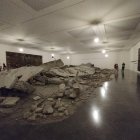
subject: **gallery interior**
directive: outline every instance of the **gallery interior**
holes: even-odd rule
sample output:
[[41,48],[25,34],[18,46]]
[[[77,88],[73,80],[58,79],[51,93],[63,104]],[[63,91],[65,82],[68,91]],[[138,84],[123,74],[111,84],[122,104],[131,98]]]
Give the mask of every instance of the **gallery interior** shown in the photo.
[[0,140],[140,140],[140,45],[140,0],[0,0]]

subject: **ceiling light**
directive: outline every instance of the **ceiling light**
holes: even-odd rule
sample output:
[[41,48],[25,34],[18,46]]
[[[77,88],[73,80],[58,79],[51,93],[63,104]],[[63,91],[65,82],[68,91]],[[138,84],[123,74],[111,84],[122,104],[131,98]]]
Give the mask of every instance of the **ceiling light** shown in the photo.
[[105,54],[105,57],[108,57],[108,54]]
[[105,52],[106,54],[106,50],[102,50],[103,55]]
[[67,59],[70,59],[69,55],[68,57],[67,55]]
[[54,54],[51,54],[52,59],[54,56]]
[[94,37],[94,42],[97,43],[99,42],[99,38],[97,36],[95,39]]
[[19,51],[22,52],[24,51],[23,48],[19,48]]

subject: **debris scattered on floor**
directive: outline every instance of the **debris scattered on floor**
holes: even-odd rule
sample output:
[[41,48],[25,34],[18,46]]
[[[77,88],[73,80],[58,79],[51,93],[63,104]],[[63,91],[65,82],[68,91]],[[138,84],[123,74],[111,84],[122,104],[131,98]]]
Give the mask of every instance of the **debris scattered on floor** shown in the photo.
[[57,61],[52,61],[44,64],[40,66],[27,67],[23,67],[6,71],[0,73],[0,108],[16,108],[14,113],[15,117],[26,120],[31,121],[46,121],[60,120],[66,118],[72,114],[75,110],[77,106],[94,94],[94,89],[102,85],[103,82],[110,80],[110,76],[113,74],[113,70],[107,69],[102,69],[94,67],[92,64],[83,64],[79,66],[64,66],[64,63],[60,60],[55,60]]

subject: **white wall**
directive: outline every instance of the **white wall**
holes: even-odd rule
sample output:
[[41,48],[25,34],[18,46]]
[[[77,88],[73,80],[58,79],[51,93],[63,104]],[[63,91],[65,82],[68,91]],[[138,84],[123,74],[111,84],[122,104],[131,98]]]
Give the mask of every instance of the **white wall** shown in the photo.
[[[24,48],[24,51],[21,53],[31,54],[37,55],[41,55],[43,58],[43,63],[54,60],[54,59],[51,58],[51,53],[45,51],[41,51],[34,49],[28,49]],[[6,63],[6,51],[15,52],[16,52],[20,53],[19,50],[20,47],[14,47],[6,45],[1,45],[0,43],[0,65],[2,65],[2,63]],[[57,54],[53,53],[55,54],[55,58],[58,59],[60,58],[59,54]]]
[[96,67],[105,68],[113,68],[115,63],[117,63],[119,66],[120,69],[123,62],[126,64],[126,69],[130,68],[129,67],[129,51],[122,51],[120,52],[112,52],[108,53],[109,55],[109,57],[107,58],[105,58],[104,54],[100,53],[83,54],[76,54],[70,55],[70,59],[68,60],[66,59],[67,55],[61,55],[61,57],[59,57],[63,60],[65,64],[70,65],[70,64],[75,65],[79,65],[83,63],[93,63]]
[[[129,52],[130,60],[129,67],[130,65],[130,70],[137,72],[138,58],[138,50],[140,47],[140,42],[138,43],[133,47],[131,48]],[[132,62],[132,61],[136,61],[137,62]]]

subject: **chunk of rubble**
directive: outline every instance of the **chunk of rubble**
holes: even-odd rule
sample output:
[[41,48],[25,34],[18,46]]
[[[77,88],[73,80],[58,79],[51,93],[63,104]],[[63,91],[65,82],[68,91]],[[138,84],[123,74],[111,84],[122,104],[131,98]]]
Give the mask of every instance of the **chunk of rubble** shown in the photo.
[[17,81],[13,87],[14,89],[18,89],[16,90],[22,91],[29,94],[34,92],[34,90],[35,90],[33,86],[26,82],[22,81],[18,81],[18,83]]
[[63,107],[59,107],[58,110],[60,112],[66,111],[65,110],[66,108],[62,106]]
[[69,97],[70,98],[75,99],[77,96],[75,92],[74,92],[70,94]]
[[44,106],[43,110],[43,114],[51,114],[55,111],[54,110],[52,106],[47,104],[47,105]]
[[59,87],[59,92],[63,92],[62,93],[65,91],[65,87],[66,87],[64,83],[62,84],[60,84]]
[[47,71],[51,69],[52,68],[56,67],[60,67],[64,66],[64,64],[61,59],[59,59],[57,60],[48,62],[41,65],[41,68],[42,66],[44,70]]
[[13,85],[18,81],[23,81],[25,82],[29,80],[27,79],[31,79],[30,78],[43,70],[43,68],[38,66],[39,67],[35,66],[31,66],[33,67],[23,67],[15,69],[10,70],[8,71],[4,71],[0,73],[0,88],[3,87],[8,88],[12,88]]
[[3,107],[11,107],[15,106],[20,99],[19,97],[7,97],[2,101],[4,102],[0,103],[0,106]]
[[41,97],[40,96],[37,96],[33,97],[33,101],[34,99],[36,101],[41,99]]

